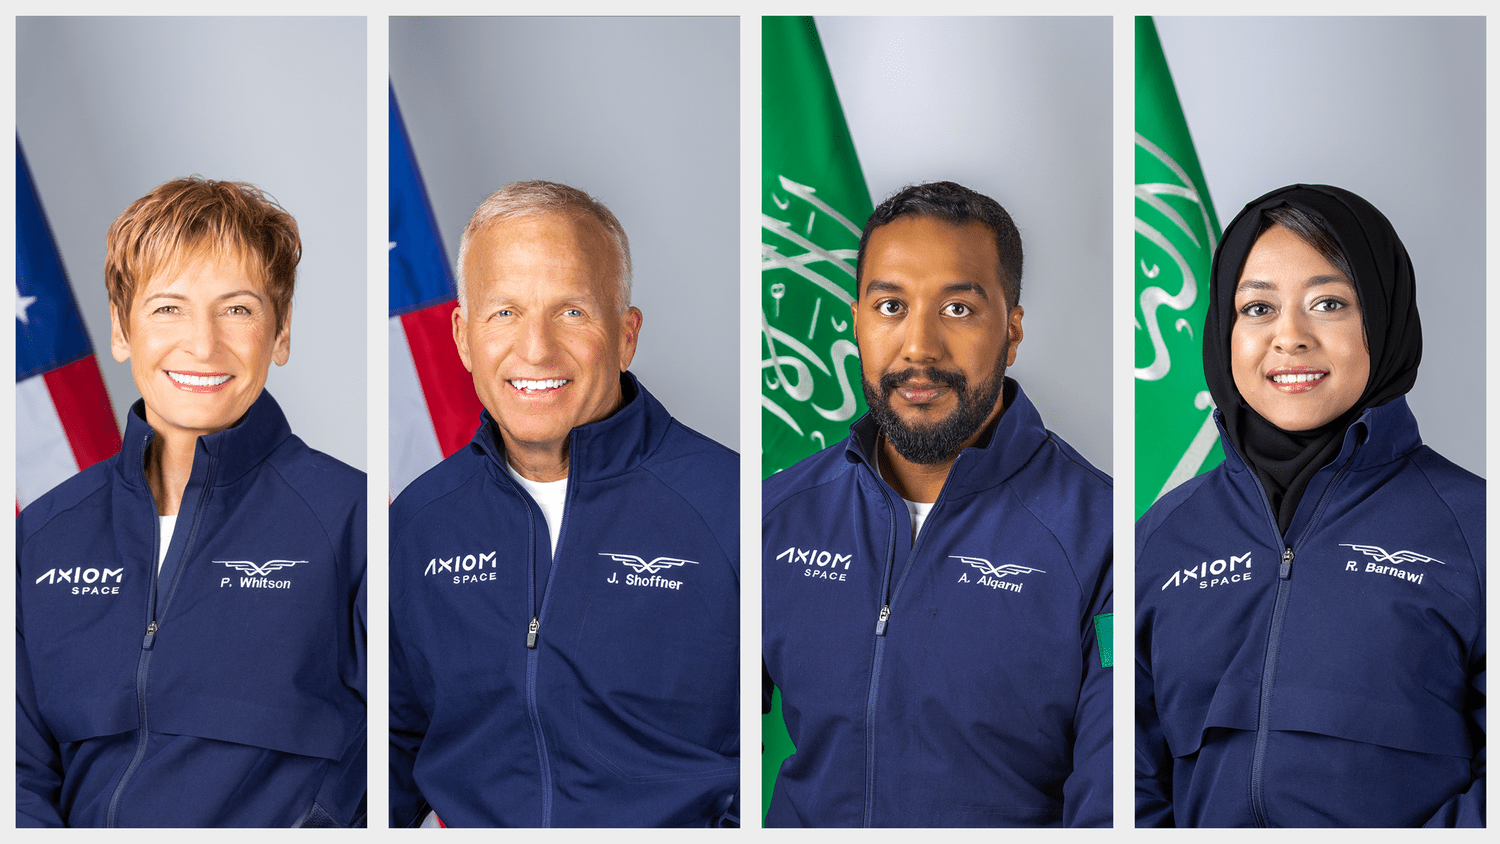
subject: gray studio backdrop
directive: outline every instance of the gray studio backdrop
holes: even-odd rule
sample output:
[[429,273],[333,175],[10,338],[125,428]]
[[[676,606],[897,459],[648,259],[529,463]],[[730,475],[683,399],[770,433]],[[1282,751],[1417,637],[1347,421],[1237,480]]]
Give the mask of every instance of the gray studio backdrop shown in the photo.
[[1034,18],[875,18],[817,17],[816,22],[868,187],[876,204],[908,183],[949,179],[994,197],[1010,212],[1022,235],[1025,255],[1022,296],[1024,338],[1011,372],[1037,406],[1045,423],[1103,471],[1112,470],[1111,310],[1112,246],[1112,23],[1108,17]]
[[1274,188],[1296,182],[1333,184],[1363,195],[1389,218],[1409,251],[1415,270],[1424,334],[1423,362],[1409,399],[1427,444],[1473,473],[1485,474],[1485,19],[1481,18],[1156,18],[1156,24],[1218,217],[1224,225],[1248,202]]
[[391,80],[451,263],[456,257],[460,235],[475,207],[492,191],[513,180],[543,179],[571,184],[603,201],[618,217],[630,238],[634,270],[633,302],[645,315],[632,372],[685,424],[734,449],[739,450],[738,398],[739,177],[739,23],[737,18],[494,18],[390,18],[389,65]]
[[162,182],[188,175],[251,182],[273,195],[298,221],[304,249],[294,301],[290,362],[283,367],[272,366],[267,386],[286,412],[293,430],[312,446],[360,469],[366,466],[366,42],[364,18],[17,18],[16,125],[121,425],[129,406],[139,397],[126,364],[116,363],[110,355],[108,302],[103,282],[106,230],[129,204]]

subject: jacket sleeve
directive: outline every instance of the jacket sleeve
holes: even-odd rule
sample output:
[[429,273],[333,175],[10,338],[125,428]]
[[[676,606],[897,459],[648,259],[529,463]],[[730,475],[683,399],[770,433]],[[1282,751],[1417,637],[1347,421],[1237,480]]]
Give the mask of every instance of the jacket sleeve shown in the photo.
[[63,770],[58,745],[43,721],[36,700],[33,680],[22,631],[19,582],[17,592],[16,629],[16,819],[16,827],[64,827],[59,805]]
[[1135,694],[1136,698],[1135,733],[1136,827],[1175,827],[1171,797],[1172,758],[1165,741],[1155,706],[1152,675],[1138,655],[1136,662]]
[[1485,823],[1486,757],[1486,680],[1484,647],[1485,635],[1482,629],[1478,638],[1479,646],[1477,669],[1471,671],[1470,702],[1471,727],[1477,746],[1472,762],[1473,779],[1468,790],[1446,801],[1423,826],[1442,828],[1483,828]]
[[418,788],[414,778],[415,761],[429,724],[429,718],[414,689],[400,640],[400,627],[393,612],[389,628],[390,669],[389,674],[389,784],[390,826],[394,828],[416,827],[421,824],[430,807]]
[[1113,823],[1113,761],[1112,738],[1113,716],[1112,555],[1107,551],[1082,624],[1084,675],[1074,720],[1073,770],[1064,784],[1064,824],[1069,827],[1111,827]]

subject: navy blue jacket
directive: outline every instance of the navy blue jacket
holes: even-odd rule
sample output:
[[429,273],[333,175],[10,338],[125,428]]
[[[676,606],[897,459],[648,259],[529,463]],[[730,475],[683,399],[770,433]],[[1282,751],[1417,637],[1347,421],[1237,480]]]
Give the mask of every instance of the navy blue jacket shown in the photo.
[[1485,482],[1423,446],[1404,398],[1366,411],[1348,430],[1337,458],[1312,478],[1283,539],[1256,477],[1225,438],[1225,463],[1164,495],[1137,525],[1137,824],[1144,826],[1478,826],[1483,824],[1485,612]]
[[18,520],[17,619],[17,822],[19,826],[343,826],[363,824],[365,788],[365,475],[309,447],[292,434],[277,403],[264,391],[237,426],[199,439],[171,544],[157,579],[158,515],[144,472],[144,456],[154,433],[144,420],[140,402],[130,412],[121,453],[78,474],[24,509]]
[[851,438],[765,480],[763,505],[763,656],[767,680],[781,688],[784,719],[796,752],[782,764],[766,823],[775,826],[1109,826],[1111,817],[1112,657],[1101,657],[1100,642],[1112,613],[1111,481],[1048,430],[1015,381],[1006,380],[1005,411],[986,440],[958,454],[939,497],[913,544],[910,517],[902,499],[874,470],[877,430],[868,415],[853,426]]
[[472,442],[409,485],[391,507],[390,805],[392,826],[413,826],[432,808],[447,826],[706,826],[738,817],[738,458],[733,452],[680,424],[628,373],[621,379],[627,403],[612,416],[570,432],[568,493],[554,562],[546,523],[534,500],[506,473],[503,440],[487,412]]

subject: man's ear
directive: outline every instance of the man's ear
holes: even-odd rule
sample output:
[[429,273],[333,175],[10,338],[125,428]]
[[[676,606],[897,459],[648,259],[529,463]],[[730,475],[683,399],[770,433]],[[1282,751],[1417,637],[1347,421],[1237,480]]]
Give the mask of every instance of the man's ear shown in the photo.
[[643,314],[638,308],[631,306],[622,317],[622,326],[620,356],[620,372],[627,370],[631,363],[636,350],[640,332],[643,322]]
[[466,369],[472,373],[472,366],[466,328],[467,322],[463,310],[456,306],[452,313],[453,337],[461,360]]
[[1007,330],[1009,346],[1006,364],[1008,368],[1014,364],[1017,356],[1017,349],[1023,338],[1022,319],[1024,315],[1023,306],[1017,305],[1011,308],[1007,317]]

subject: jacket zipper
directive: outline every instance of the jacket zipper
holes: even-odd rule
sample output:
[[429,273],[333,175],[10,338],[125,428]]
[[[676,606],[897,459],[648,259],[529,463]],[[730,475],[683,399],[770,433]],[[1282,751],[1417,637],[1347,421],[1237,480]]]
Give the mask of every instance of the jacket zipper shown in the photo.
[[1255,744],[1251,767],[1250,796],[1252,814],[1258,827],[1270,827],[1270,819],[1264,791],[1264,768],[1269,736],[1269,713],[1280,642],[1291,585],[1290,580],[1296,547],[1302,546],[1318,522],[1331,493],[1340,479],[1357,455],[1359,445],[1357,442],[1350,456],[1335,474],[1319,498],[1307,525],[1293,545],[1286,545],[1264,489],[1247,464],[1247,468],[1260,495],[1278,545],[1283,548],[1278,571],[1277,589],[1262,672]]
[[[863,826],[869,829],[873,824],[876,770],[876,715],[879,685],[887,632],[892,613],[891,605],[918,555],[925,534],[918,533],[908,554],[901,578],[892,589],[898,512],[891,500],[891,493],[885,493],[891,517],[888,535],[886,563],[882,586],[883,603],[878,616],[875,631],[871,673],[867,699],[866,720],[867,754],[865,775],[866,791]],[[963,456],[962,451],[950,466],[948,475],[949,479]],[[903,503],[899,511],[899,517],[911,518]],[[947,482],[947,477],[934,506],[942,501]],[[885,484],[876,467],[875,472],[878,483]]]
[[[539,596],[536,591],[535,564],[534,556],[528,570],[528,583],[533,613],[528,625],[527,640],[526,691],[528,715],[533,732],[540,765],[542,797],[542,814],[540,826],[546,828],[551,826],[553,790],[549,756],[542,725],[538,700],[538,683],[540,619],[545,612],[547,598],[559,564],[559,555],[553,552],[546,582]],[[564,503],[564,516],[558,530],[558,549],[562,549],[567,523],[567,517],[577,486],[570,481]],[[518,484],[513,484],[527,507],[532,530],[531,546],[535,555],[537,515],[529,498]]]
[[[111,797],[106,819],[106,827],[116,827],[119,804],[125,788],[143,761],[147,749],[149,732],[148,727],[147,688],[151,658],[160,626],[158,620],[165,612],[180,580],[185,564],[195,540],[203,508],[212,481],[214,465],[209,462],[181,554],[166,593],[166,600],[159,603],[158,599],[161,594],[159,576],[153,574],[148,595],[148,623],[142,641],[142,652],[139,658],[136,679],[139,726],[139,735],[136,752]],[[159,518],[154,498],[147,488],[150,504],[150,518],[157,524],[149,563],[157,561],[162,555]]]

